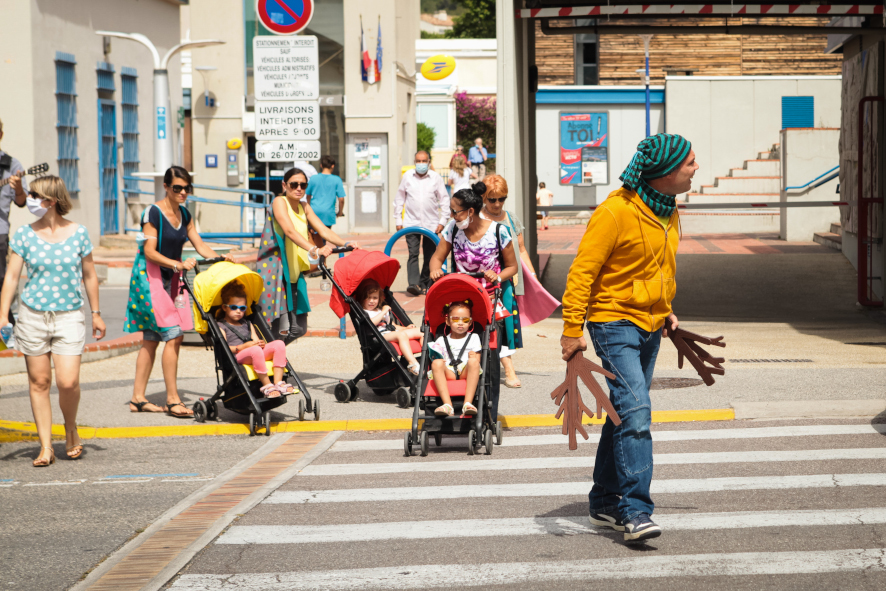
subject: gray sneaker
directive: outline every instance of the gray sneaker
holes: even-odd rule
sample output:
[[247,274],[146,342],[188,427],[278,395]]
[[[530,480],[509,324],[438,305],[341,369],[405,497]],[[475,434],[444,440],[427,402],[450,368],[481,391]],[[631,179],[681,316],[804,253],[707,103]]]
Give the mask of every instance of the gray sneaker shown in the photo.
[[662,532],[661,528],[653,522],[648,514],[641,513],[624,524],[624,541],[628,543],[636,543],[659,537]]
[[625,531],[625,528],[620,517],[614,513],[599,513],[589,510],[589,520],[591,524],[597,527],[607,527],[620,532]]

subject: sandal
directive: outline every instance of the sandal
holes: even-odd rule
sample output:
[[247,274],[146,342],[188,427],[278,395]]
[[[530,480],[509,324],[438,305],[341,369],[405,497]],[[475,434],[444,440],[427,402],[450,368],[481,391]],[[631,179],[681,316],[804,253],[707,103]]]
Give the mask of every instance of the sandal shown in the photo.
[[[178,418],[189,418],[193,417],[193,412],[188,409],[182,402],[178,402],[170,405],[167,405],[164,410],[169,415]],[[173,412],[173,408],[178,407],[176,406],[181,406],[186,412]]]
[[[84,448],[80,440],[78,431],[75,428],[74,434],[76,435],[78,443],[76,445],[68,446],[66,444],[66,454],[71,460],[75,460],[79,458],[82,454]],[[67,432],[66,434],[66,441],[67,439]]]
[[260,388],[260,393],[266,398],[276,398],[281,396],[281,391],[279,387],[271,383],[265,385]]
[[505,383],[505,385],[509,388],[515,389],[520,388],[522,387],[522,383],[520,382],[518,378],[513,380],[506,378]]
[[[131,407],[135,407],[135,410],[129,409],[134,413],[144,412],[149,413],[160,413],[165,412],[164,410],[150,402],[146,400],[141,402],[129,401],[128,403]],[[144,407],[150,404],[159,410],[144,410]]]
[[414,364],[408,366],[408,371],[410,372],[414,375],[419,375],[420,369],[420,365],[417,363],[412,363]]
[[449,404],[443,404],[434,411],[435,416],[453,416],[454,412],[453,407]]
[[463,404],[462,410],[462,414],[466,416],[476,416],[478,411],[476,407],[472,404],[467,402]]
[[55,456],[54,451],[52,447],[42,447],[41,452],[46,449],[50,450],[50,457],[47,459],[43,459],[38,455],[37,459],[33,460],[32,465],[35,467],[45,467],[50,465],[55,462]]
[[295,394],[297,391],[294,386],[284,381],[276,382],[276,386],[282,394],[287,395]]

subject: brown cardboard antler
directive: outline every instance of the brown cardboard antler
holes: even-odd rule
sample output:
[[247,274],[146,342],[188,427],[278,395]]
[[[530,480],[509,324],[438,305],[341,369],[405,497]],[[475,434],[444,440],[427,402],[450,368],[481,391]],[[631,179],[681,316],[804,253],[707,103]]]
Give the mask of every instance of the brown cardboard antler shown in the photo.
[[559,407],[555,417],[559,419],[563,415],[563,422],[562,433],[569,435],[569,450],[577,450],[577,437],[576,432],[580,432],[586,441],[589,437],[582,423],[582,418],[585,414],[590,417],[594,414],[583,402],[578,385],[579,376],[596,399],[597,405],[597,418],[601,418],[603,408],[616,426],[620,425],[621,421],[610,401],[593,376],[593,371],[612,379],[616,377],[598,365],[584,358],[582,352],[578,351],[567,363],[566,380],[551,393],[551,397]]
[[725,370],[721,365],[726,359],[713,357],[697,343],[701,343],[726,348],[722,336],[713,338],[703,336],[678,328],[674,330],[668,330],[667,335],[678,350],[678,367],[682,369],[684,356],[690,362],[706,385],[710,386],[715,383],[713,375],[725,375]]

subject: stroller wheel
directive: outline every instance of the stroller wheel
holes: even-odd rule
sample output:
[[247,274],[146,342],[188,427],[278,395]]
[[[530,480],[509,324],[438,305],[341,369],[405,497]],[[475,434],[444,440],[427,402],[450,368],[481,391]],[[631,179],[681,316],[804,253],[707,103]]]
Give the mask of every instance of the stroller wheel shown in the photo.
[[486,455],[491,455],[493,450],[493,433],[491,429],[486,429],[484,436],[484,444],[486,452]]
[[257,429],[257,415],[251,411],[249,414],[249,430],[250,436],[255,436]]
[[347,384],[349,389],[350,395],[350,401],[353,401],[357,399],[359,392],[357,385],[353,382],[348,382]]
[[314,421],[319,421],[320,417],[319,400],[315,400],[313,406]]
[[503,436],[503,430],[501,421],[497,421],[495,428],[495,445],[501,445]]
[[270,426],[271,422],[270,417],[270,412],[271,411],[267,410],[263,413],[262,420],[265,430],[265,436],[270,436]]
[[410,408],[411,397],[408,389],[404,387],[400,387],[395,390],[395,398],[397,403],[399,407],[404,408]]
[[420,442],[421,456],[427,456],[429,447],[429,439],[427,431],[423,431],[420,436]]
[[207,420],[215,420],[218,416],[218,409],[217,405],[214,401],[210,400],[207,404],[208,409]]
[[475,430],[471,429],[468,434],[468,445],[469,443],[468,454],[471,455],[475,455],[477,444],[477,434]]
[[435,433],[434,436],[435,446],[440,447],[442,444],[442,435],[439,433]]
[[298,416],[300,421],[304,421],[305,415],[305,402],[303,398],[298,400]]
[[208,410],[206,405],[203,400],[198,400],[193,406],[192,408],[195,421],[201,423],[205,422],[208,414]]
[[407,457],[412,456],[412,446],[413,444],[411,432],[407,432],[404,436],[404,452]]
[[340,402],[346,403],[350,401],[351,397],[351,391],[345,382],[341,382],[335,385],[334,391],[334,395],[336,399]]

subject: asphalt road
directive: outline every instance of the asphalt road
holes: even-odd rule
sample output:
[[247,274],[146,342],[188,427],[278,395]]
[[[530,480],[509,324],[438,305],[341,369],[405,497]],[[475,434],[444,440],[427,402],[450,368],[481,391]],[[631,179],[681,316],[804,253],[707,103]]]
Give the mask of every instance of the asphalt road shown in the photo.
[[654,516],[664,529],[664,536],[639,547],[625,546],[620,534],[588,525],[586,492],[589,488],[598,427],[576,453],[567,451],[563,436],[555,430],[515,430],[505,434],[505,444],[489,455],[468,456],[461,437],[438,449],[432,443],[429,457],[403,457],[401,433],[349,434],[222,533],[168,587],[174,590],[392,589],[493,587],[504,589],[572,589],[603,585],[609,590],[660,589],[872,589],[886,586],[886,501],[882,493],[886,478],[886,425],[861,421],[751,422],[662,424],[654,427],[656,463],[653,496],[658,506]]
[[218,436],[99,440],[87,441],[82,459],[73,462],[64,458],[64,442],[55,442],[56,463],[46,468],[32,468],[31,461],[40,450],[37,442],[0,443],[0,497],[2,504],[0,535],[0,588],[7,590],[58,590],[70,587],[99,562],[177,503],[266,443],[265,437]]

